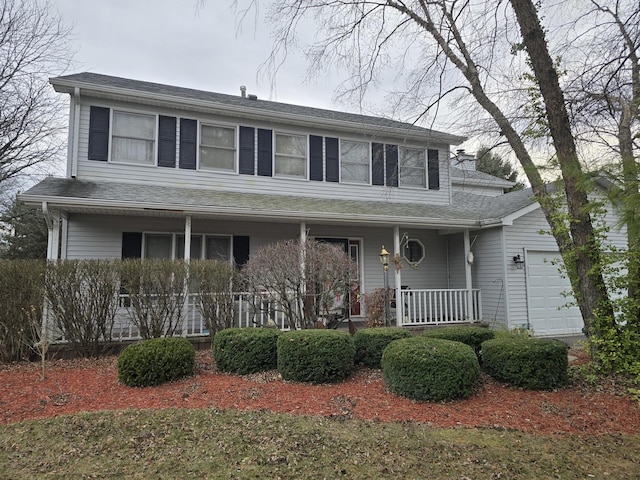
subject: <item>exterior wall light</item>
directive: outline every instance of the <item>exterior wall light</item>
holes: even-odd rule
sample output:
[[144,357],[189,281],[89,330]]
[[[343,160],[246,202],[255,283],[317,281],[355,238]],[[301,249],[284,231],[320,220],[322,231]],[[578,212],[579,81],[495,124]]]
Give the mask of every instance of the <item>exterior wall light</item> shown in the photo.
[[525,261],[524,260],[520,255],[521,254],[517,254],[517,255],[513,257],[513,261],[517,269],[523,269]]

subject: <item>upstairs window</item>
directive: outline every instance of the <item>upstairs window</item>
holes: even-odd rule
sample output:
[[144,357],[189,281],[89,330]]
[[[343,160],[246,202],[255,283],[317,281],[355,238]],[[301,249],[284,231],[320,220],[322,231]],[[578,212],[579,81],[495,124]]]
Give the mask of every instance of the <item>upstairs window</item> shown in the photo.
[[401,187],[417,187],[426,188],[426,172],[425,153],[423,149],[401,148],[400,153],[399,182]]
[[369,184],[370,170],[369,144],[364,142],[359,142],[344,140],[340,140],[340,147],[341,181],[349,183],[358,183]]
[[155,115],[149,115],[127,112],[113,111],[112,142],[112,153],[111,160],[115,162],[121,162],[151,165],[155,165],[155,149],[156,119]]
[[275,134],[275,163],[274,168],[276,176],[287,176],[292,177],[307,178],[307,137],[303,135],[281,134]]
[[236,140],[235,129],[232,128],[201,124],[200,147],[200,169],[209,169],[231,171],[235,171],[235,162]]

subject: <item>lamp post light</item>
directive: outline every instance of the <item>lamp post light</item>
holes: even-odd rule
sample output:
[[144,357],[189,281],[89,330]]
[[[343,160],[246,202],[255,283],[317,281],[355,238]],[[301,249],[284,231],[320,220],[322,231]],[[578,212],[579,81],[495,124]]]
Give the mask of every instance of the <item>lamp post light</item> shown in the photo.
[[385,320],[385,326],[390,327],[390,307],[389,290],[388,273],[389,257],[389,253],[383,245],[379,256],[381,264],[383,265],[384,285],[384,298]]

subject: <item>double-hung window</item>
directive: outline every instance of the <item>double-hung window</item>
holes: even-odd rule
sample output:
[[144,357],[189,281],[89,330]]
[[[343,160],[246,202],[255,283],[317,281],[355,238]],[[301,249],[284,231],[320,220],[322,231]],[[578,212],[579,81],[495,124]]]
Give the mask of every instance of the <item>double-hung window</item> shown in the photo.
[[[183,259],[185,252],[185,238],[183,234],[161,233],[144,233],[144,258],[157,259]],[[190,258],[194,260],[204,258],[210,260],[229,261],[231,258],[231,237],[224,236],[195,234],[191,236]]]
[[400,151],[399,174],[399,183],[401,187],[426,187],[426,173],[425,152],[423,149],[405,148],[401,148]]
[[144,257],[151,259],[168,259],[172,258],[173,242],[172,234],[145,234],[144,253]]
[[277,133],[275,136],[275,169],[275,176],[287,176],[292,177],[307,178],[307,137],[304,135],[282,134]]
[[341,181],[349,183],[358,183],[369,184],[370,170],[370,148],[368,143],[345,140],[340,140],[340,149]]
[[156,116],[136,113],[117,111],[113,110],[113,115],[112,138],[112,151],[111,160],[117,162],[122,162],[142,164],[155,165]]
[[236,134],[233,128],[202,124],[200,132],[200,169],[208,169],[230,171],[235,172]]

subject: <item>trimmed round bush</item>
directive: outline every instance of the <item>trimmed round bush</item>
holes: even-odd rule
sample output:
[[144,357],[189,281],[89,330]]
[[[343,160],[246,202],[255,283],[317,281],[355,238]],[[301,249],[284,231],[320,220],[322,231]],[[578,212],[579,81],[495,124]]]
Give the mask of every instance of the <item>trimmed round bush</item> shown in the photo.
[[480,355],[481,345],[483,342],[494,338],[496,333],[488,328],[473,326],[453,326],[451,327],[446,327],[430,329],[426,330],[423,335],[430,338],[436,338],[461,342],[472,347],[478,356]]
[[118,359],[118,380],[128,386],[137,387],[155,386],[187,376],[193,375],[195,360],[195,347],[185,338],[157,338],[130,345],[121,352]]
[[213,353],[218,370],[241,375],[277,369],[277,339],[281,332],[277,329],[265,328],[229,328],[218,332],[214,338]]
[[486,341],[482,345],[483,369],[494,378],[523,388],[535,390],[549,390],[564,386],[568,378],[568,358],[567,353],[568,347],[563,343],[557,340],[521,337],[505,337]]
[[296,330],[282,333],[277,339],[277,363],[278,369],[283,379],[304,382],[324,383],[338,381],[348,377],[352,373],[354,365],[355,347],[352,337],[349,333],[335,330]]
[[370,328],[358,330],[353,337],[354,344],[356,349],[355,362],[364,364],[366,366],[374,368],[381,368],[381,360],[382,354],[387,345],[394,340],[402,338],[408,338],[414,335],[408,330],[397,327],[383,327],[379,328]]
[[419,336],[392,341],[384,350],[381,362],[384,381],[392,392],[413,399],[423,401],[442,401],[470,397],[480,375],[480,368],[477,357],[471,347],[460,342]]

